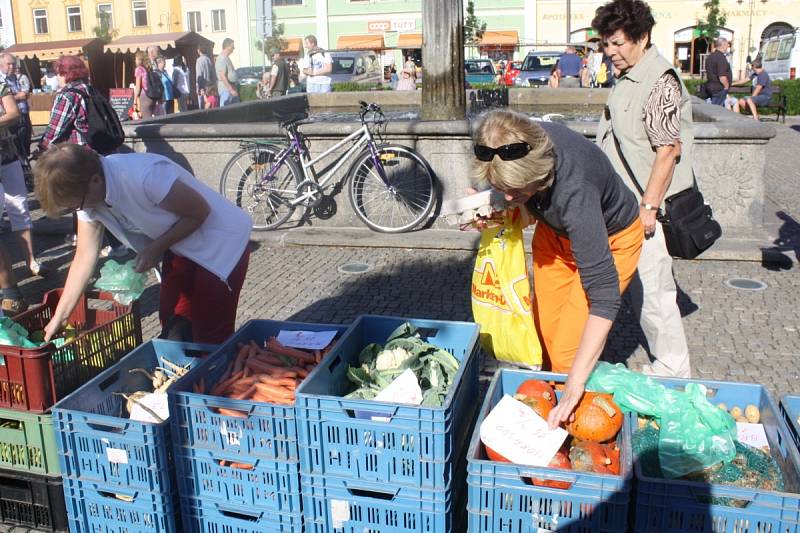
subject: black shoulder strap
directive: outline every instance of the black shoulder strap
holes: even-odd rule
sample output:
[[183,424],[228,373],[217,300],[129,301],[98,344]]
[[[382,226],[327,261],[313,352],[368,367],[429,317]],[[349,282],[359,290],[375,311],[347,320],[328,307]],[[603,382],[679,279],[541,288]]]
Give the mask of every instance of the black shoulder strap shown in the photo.
[[644,192],[628,163],[622,151],[621,146],[614,130],[613,126],[611,123],[610,109],[606,104],[605,111],[605,117],[609,122],[609,128],[611,132],[617,153],[626,171],[634,185],[640,194],[640,196],[643,196]]

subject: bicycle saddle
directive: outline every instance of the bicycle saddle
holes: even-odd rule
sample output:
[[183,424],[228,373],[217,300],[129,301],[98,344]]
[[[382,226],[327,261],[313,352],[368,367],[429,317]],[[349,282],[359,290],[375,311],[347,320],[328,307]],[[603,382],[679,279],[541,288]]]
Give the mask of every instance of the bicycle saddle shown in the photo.
[[308,114],[303,111],[299,112],[285,113],[277,112],[273,112],[274,116],[282,126],[284,126],[298,122],[308,118]]

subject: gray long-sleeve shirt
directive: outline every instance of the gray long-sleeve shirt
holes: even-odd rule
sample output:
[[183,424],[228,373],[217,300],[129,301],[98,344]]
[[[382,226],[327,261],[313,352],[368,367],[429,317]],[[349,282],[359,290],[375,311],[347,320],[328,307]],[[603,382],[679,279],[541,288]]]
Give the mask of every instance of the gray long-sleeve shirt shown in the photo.
[[566,127],[555,123],[541,123],[554,146],[555,160],[555,178],[551,187],[534,195],[525,206],[541,222],[545,223],[558,234],[569,238],[581,282],[589,301],[591,315],[614,320],[620,306],[619,278],[609,246],[608,238],[628,227],[638,216],[639,210],[635,196],[618,175],[604,153],[593,143]]

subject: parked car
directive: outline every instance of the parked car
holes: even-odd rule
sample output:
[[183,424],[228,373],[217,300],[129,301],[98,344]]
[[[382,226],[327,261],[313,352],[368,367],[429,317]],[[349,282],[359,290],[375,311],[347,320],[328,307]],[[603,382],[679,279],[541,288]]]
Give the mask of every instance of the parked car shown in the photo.
[[496,81],[497,73],[493,63],[488,59],[467,59],[465,62],[465,80],[471,85],[485,83],[493,83]]
[[551,73],[552,67],[557,64],[562,52],[558,51],[534,51],[528,53],[514,82],[514,86],[519,87],[530,87],[547,86]]
[[514,85],[514,82],[519,73],[522,66],[522,61],[514,61],[506,63],[506,67],[502,77],[504,85],[510,86]]
[[383,74],[380,63],[376,54],[372,52],[350,51],[352,52],[342,51],[340,52],[331,52],[331,56],[333,61],[333,69],[330,75],[332,83],[350,82],[354,82],[366,84],[375,83],[382,83],[383,79]]
[[256,85],[261,80],[263,68],[269,70],[269,67],[255,66],[249,66],[247,67],[240,67],[235,69],[239,80],[239,85]]
[[786,34],[770,38],[763,42],[761,48],[759,55],[761,58],[764,70],[769,74],[770,78],[775,80],[796,79],[800,68],[800,30],[796,30],[794,33]]

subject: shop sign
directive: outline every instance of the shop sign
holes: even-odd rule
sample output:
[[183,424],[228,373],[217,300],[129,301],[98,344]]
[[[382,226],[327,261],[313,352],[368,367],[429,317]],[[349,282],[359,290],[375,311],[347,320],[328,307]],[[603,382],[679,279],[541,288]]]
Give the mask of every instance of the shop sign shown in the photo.
[[416,30],[416,20],[412,18],[408,19],[399,19],[368,21],[367,31],[370,33],[380,33],[392,31],[393,32],[406,32]]

